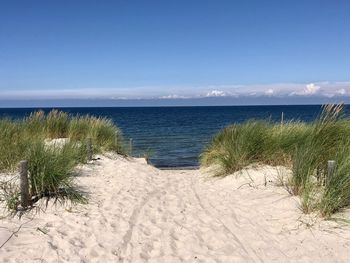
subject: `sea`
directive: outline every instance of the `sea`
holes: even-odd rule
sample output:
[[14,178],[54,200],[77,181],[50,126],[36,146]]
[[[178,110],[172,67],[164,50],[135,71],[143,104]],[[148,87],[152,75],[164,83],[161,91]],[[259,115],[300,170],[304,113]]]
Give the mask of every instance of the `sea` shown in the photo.
[[[250,119],[260,119],[269,120],[275,122],[281,122],[282,117],[285,121],[296,120],[306,122],[313,121],[319,114],[321,110],[321,105],[287,105],[283,106],[211,106],[189,107],[111,107],[77,108],[55,108],[69,113],[73,115],[77,114],[82,115],[87,114],[109,118],[121,129],[127,148],[132,142],[132,155],[136,157],[141,157],[146,154],[150,156],[150,160],[153,165],[160,168],[171,168],[175,169],[184,168],[195,168],[199,166],[199,157],[201,153],[207,146],[218,131],[226,126],[235,123],[241,123]],[[53,108],[0,108],[0,117],[6,117],[16,119],[26,117],[32,112],[38,110],[50,111]],[[345,108],[346,113],[350,113],[350,107]]]

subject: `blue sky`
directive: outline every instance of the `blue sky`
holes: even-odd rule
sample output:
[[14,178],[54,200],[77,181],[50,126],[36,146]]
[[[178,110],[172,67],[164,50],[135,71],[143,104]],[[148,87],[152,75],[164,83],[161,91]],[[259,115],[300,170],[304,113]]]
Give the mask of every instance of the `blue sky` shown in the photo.
[[150,0],[146,1],[88,1],[27,1],[0,1],[0,102],[17,106],[23,101],[45,101],[52,103],[73,100],[77,106],[80,100],[100,100],[101,104],[129,100],[131,105],[138,99],[161,100],[163,104],[184,100],[190,105],[208,97],[227,103],[236,104],[243,98],[253,104],[268,103],[318,103],[336,99],[347,101],[350,96],[350,15],[350,1],[341,0],[325,1],[321,0],[219,1],[156,1]]

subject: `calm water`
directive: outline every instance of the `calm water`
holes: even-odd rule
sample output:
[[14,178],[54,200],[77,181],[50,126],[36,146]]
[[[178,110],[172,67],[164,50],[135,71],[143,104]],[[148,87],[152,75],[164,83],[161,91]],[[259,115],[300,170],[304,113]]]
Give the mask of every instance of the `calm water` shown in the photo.
[[[295,119],[305,121],[310,121],[316,118],[320,110],[320,106],[314,105],[309,105],[305,106],[249,106],[205,107],[143,107],[121,108],[63,108],[62,110],[74,114],[87,114],[111,118],[121,129],[126,139],[133,138],[134,155],[139,156],[146,152],[150,152],[152,156],[151,161],[156,167],[193,167],[198,166],[198,157],[202,150],[216,132],[229,124],[242,122],[248,119],[270,119],[274,121],[280,121],[282,111],[286,120]],[[17,109],[0,109],[0,116],[4,117],[19,118],[26,116],[35,109],[15,108]],[[349,113],[349,107],[345,109]],[[51,109],[43,109],[48,112]]]

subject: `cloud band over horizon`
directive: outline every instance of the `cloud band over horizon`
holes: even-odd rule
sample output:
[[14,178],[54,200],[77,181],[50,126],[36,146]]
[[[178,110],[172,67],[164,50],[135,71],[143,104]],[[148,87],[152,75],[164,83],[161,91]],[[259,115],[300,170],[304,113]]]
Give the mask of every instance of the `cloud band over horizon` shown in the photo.
[[73,89],[19,90],[14,90],[0,91],[0,100],[48,100],[57,99],[61,100],[68,99],[97,99],[120,100],[131,100],[154,99],[167,100],[178,99],[194,99],[214,97],[222,98],[227,97],[237,98],[242,97],[263,97],[270,98],[274,97],[279,99],[295,97],[322,97],[326,98],[341,97],[345,98],[350,97],[350,81],[342,82],[334,82],[322,81],[324,82],[302,83],[290,83],[272,84],[250,85],[231,85],[189,86],[165,87],[143,87],[121,88],[83,88]]

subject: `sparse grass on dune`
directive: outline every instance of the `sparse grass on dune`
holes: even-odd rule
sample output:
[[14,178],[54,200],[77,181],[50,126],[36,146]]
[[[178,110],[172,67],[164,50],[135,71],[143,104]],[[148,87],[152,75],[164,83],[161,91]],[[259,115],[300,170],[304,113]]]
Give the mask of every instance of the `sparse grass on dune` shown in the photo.
[[26,159],[29,160],[29,168],[31,191],[31,196],[46,196],[48,197],[53,196],[60,200],[69,199],[72,201],[81,201],[84,199],[81,193],[76,189],[73,178],[73,169],[79,162],[81,157],[77,156],[80,151],[80,146],[70,142],[60,147],[56,146],[48,147],[41,141],[37,141],[31,145],[31,147],[27,149],[26,155]]
[[104,119],[98,118],[94,118],[93,117],[92,122],[91,136],[93,143],[99,147],[97,150],[100,151],[111,151],[109,150],[115,151],[121,153],[123,152],[122,143],[121,145],[122,140],[122,136],[121,131],[117,128],[115,126],[112,122],[111,120]]
[[216,175],[225,175],[241,169],[251,163],[257,162],[264,154],[268,127],[268,123],[260,121],[249,121],[241,125],[233,125],[224,129],[214,138],[212,143],[202,156],[202,163],[206,165],[217,164],[222,168]]
[[23,131],[22,126],[24,125],[20,122],[17,122],[5,119],[0,120],[0,171],[12,171],[18,163],[23,157],[24,152],[26,148],[30,145],[30,141],[28,137]]
[[46,116],[44,112],[42,111],[35,111],[37,112],[33,112],[29,115],[30,116],[25,118],[21,121],[23,129],[23,133],[28,137],[33,138],[38,138],[38,137],[42,138],[46,137]]
[[340,148],[335,157],[336,163],[337,163],[335,171],[332,178],[327,182],[324,190],[319,204],[319,208],[323,216],[330,216],[331,214],[340,210],[344,207],[349,206],[350,202],[350,140],[343,145],[345,146]]
[[[292,175],[289,184],[292,194],[301,195],[303,212],[320,211],[323,216],[328,216],[344,207],[350,205],[350,120],[342,115],[343,105],[325,105],[318,119],[311,123],[290,122],[283,125],[266,121],[249,121],[242,124],[231,125],[217,134],[201,156],[201,162],[204,167],[215,164],[220,167],[216,175],[224,176],[239,170],[252,163],[256,163],[286,166],[292,168]],[[324,179],[327,174],[327,160],[336,160],[336,167],[334,177],[325,184]]]
[[309,127],[302,123],[288,123],[283,126],[266,121],[256,121],[252,120],[241,124],[232,125],[224,129],[215,137],[201,156],[201,161],[202,165],[207,166],[214,164],[218,164],[221,169],[216,175],[224,176],[239,170],[252,163],[262,163],[276,165],[292,163],[290,153],[294,151],[296,146],[302,143],[309,132]]
[[90,136],[91,124],[91,117],[89,116],[77,116],[71,120],[68,133],[70,138],[74,140],[81,141],[85,140],[86,138]]
[[99,118],[88,116],[77,116],[70,121],[68,136],[71,139],[75,141],[85,141],[89,138],[91,138],[94,148],[95,152],[114,151],[120,153],[124,153],[124,150],[121,131],[115,126],[111,120],[104,118]]
[[45,127],[46,131],[46,135],[50,138],[63,138],[67,137],[70,123],[70,119],[67,113],[61,111],[55,110],[51,110],[46,117]]
[[[28,117],[21,120],[16,120],[4,119],[0,120],[0,172],[17,171],[19,161],[24,159],[28,161],[29,165],[30,185],[30,191],[33,196],[44,196],[57,198],[59,200],[69,199],[73,201],[84,201],[85,199],[77,189],[74,183],[73,171],[75,166],[79,163],[83,163],[87,161],[87,139],[91,138],[94,153],[101,153],[107,151],[114,151],[123,154],[122,136],[120,131],[111,121],[107,119],[88,116],[71,116],[66,113],[54,110],[46,114],[42,111],[34,112]],[[11,196],[7,196],[8,207],[13,209],[15,201],[13,200],[18,200],[18,191],[8,191],[8,185],[2,185]],[[49,145],[44,142],[48,139],[56,139],[58,138],[68,138],[67,142],[63,145]]]

